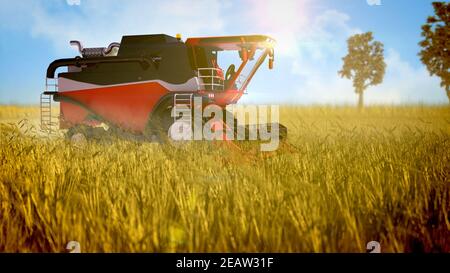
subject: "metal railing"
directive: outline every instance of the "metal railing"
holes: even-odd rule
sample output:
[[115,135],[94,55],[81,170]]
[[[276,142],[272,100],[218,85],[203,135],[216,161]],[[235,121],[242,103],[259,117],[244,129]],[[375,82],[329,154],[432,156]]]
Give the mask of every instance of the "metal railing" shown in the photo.
[[197,75],[200,81],[199,82],[198,86],[199,90],[216,91],[223,91],[224,89],[224,78],[223,70],[219,68],[198,68],[197,73]]
[[[224,91],[225,88],[231,88],[226,86],[226,82],[224,79],[224,74],[222,69],[218,68],[198,68],[197,75],[199,79],[198,90],[215,91]],[[239,90],[244,84],[247,77],[246,75],[240,74],[234,83],[233,89]],[[246,93],[246,88],[243,92]]]

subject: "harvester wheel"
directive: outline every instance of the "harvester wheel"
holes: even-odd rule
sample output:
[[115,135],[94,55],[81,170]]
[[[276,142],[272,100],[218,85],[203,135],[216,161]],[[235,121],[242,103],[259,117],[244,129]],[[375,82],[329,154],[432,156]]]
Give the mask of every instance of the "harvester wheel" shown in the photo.
[[152,113],[144,131],[144,136],[149,140],[153,141],[155,140],[160,142],[164,142],[168,140],[168,134],[170,127],[173,123],[173,116],[172,118],[171,113],[173,106],[171,99],[167,99],[159,105],[157,109]]
[[67,132],[66,131],[66,136],[69,140],[70,139],[75,135],[78,134],[82,134],[86,137],[88,135],[88,131],[90,130],[88,126],[84,125],[76,125],[74,126],[69,128]]

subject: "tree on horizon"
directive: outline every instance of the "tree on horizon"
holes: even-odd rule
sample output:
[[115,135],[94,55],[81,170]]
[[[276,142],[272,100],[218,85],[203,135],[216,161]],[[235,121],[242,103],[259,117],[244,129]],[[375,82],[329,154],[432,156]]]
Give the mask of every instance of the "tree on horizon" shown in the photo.
[[343,59],[343,67],[338,73],[343,78],[351,79],[353,82],[353,86],[355,89],[355,93],[358,94],[358,107],[361,109],[364,105],[364,91],[370,86],[381,84],[385,75],[386,65],[384,58],[384,45],[378,41],[374,41],[372,32],[365,32],[367,33],[353,35],[347,40],[348,48],[348,53]]

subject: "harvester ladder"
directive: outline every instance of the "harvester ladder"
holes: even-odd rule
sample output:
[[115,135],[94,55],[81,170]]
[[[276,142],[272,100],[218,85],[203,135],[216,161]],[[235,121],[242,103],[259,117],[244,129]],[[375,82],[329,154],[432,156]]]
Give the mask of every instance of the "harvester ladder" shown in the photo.
[[[178,93],[174,95],[174,111],[175,115],[174,118],[174,122],[177,121],[181,121],[185,122],[191,126],[192,128],[192,105],[193,93]],[[182,114],[181,118],[179,115]]]
[[40,116],[41,130],[48,133],[48,134],[52,133],[54,127],[57,123],[55,119],[57,118],[52,115],[52,97],[54,93],[58,91],[57,78],[46,78],[46,83],[45,90],[40,96]]

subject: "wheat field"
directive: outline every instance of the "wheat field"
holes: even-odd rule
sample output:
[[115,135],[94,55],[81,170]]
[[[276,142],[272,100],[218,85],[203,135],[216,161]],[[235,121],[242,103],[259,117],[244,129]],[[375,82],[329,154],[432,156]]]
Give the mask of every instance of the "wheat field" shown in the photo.
[[259,152],[259,146],[252,143],[237,143],[239,150],[220,143],[194,142],[178,146],[120,139],[105,141],[92,140],[79,145],[58,136],[46,137],[37,131],[38,107],[0,106],[0,252],[64,252],[67,242],[74,240],[80,242],[81,252],[366,252],[366,243],[373,240],[379,241],[383,252],[450,252],[450,106],[414,106],[372,106],[360,111],[352,107],[313,106],[307,107],[284,106],[280,110],[281,122],[288,127],[289,136],[276,152],[268,153]]

